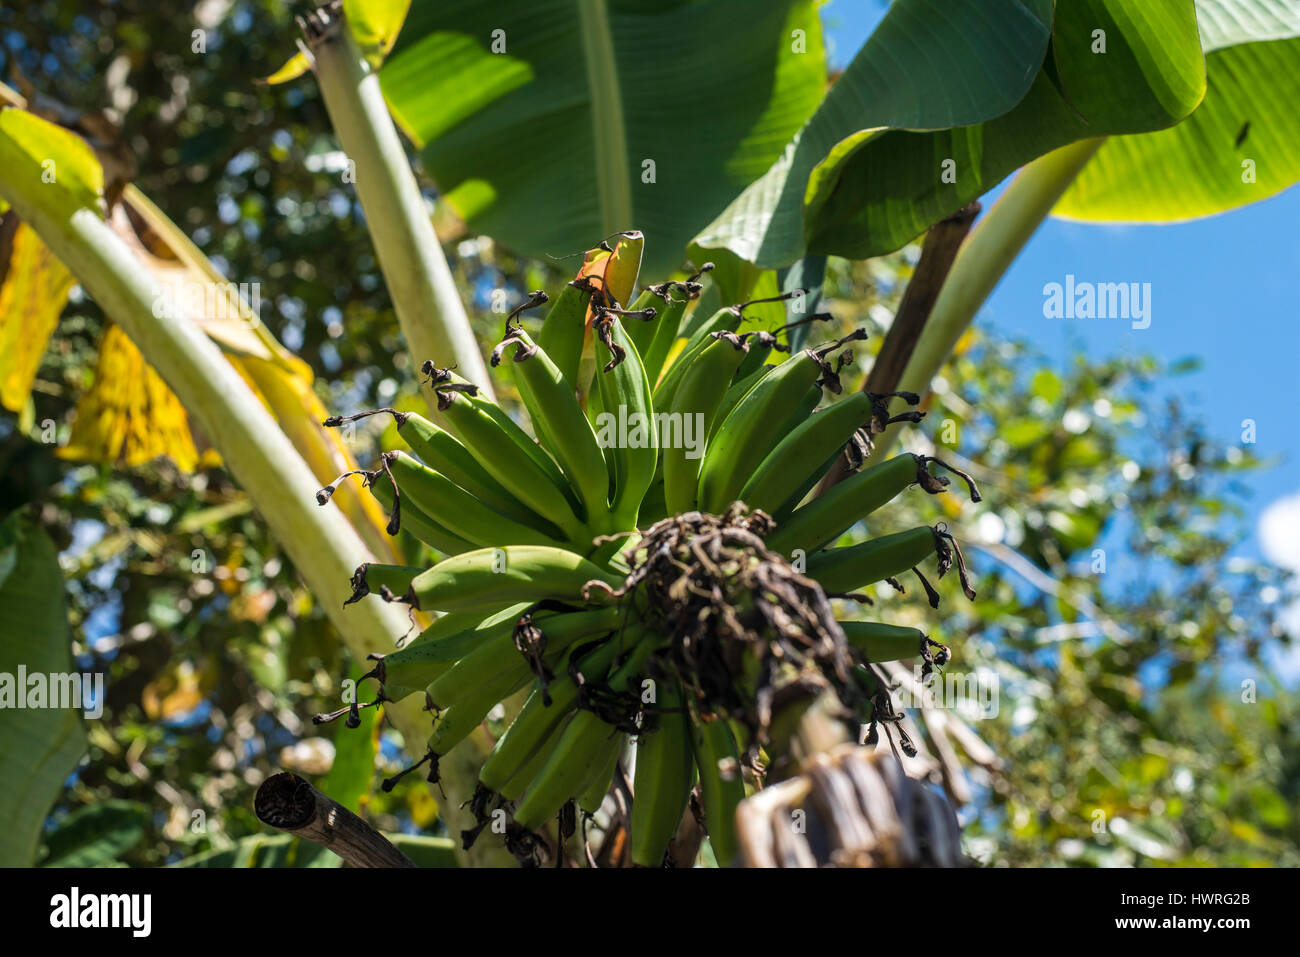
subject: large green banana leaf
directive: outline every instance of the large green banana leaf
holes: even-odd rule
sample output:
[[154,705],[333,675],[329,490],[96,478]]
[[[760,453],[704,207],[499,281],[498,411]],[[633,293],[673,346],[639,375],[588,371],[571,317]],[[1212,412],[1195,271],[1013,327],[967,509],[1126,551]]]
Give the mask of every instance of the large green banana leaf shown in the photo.
[[643,276],[660,278],[682,261],[687,241],[769,165],[817,106],[826,86],[825,60],[816,0],[502,0],[487,7],[477,0],[414,0],[401,34],[380,75],[383,88],[398,125],[423,149],[423,160],[450,205],[473,226],[521,253],[562,255],[591,247],[593,237],[635,227],[648,236]]
[[[1070,142],[1102,135],[1146,131],[1171,126],[1193,112],[1205,93],[1204,63],[1192,0],[1056,0],[1054,15],[1051,3],[974,0],[898,0],[783,157],[695,239],[701,255],[727,250],[764,268],[788,265],[809,252],[863,258],[893,251],[989,189],[1024,163]],[[987,88],[989,77],[1000,77],[1000,95],[963,99],[966,90]],[[1103,36],[1106,52],[1094,52]]]
[[[42,529],[20,512],[13,512],[0,525],[0,679],[9,684],[9,692],[22,694],[24,689],[15,687],[21,665],[27,675],[67,675],[72,667],[63,583],[54,544]],[[81,714],[75,709],[48,707],[16,707],[16,701],[6,701],[0,716],[0,820],[0,867],[30,866],[34,863],[44,821],[67,776],[74,770],[86,746]]]
[[1300,180],[1300,0],[1197,0],[1196,7],[1206,60],[1208,88],[1204,102],[1190,118],[1169,130],[1109,139],[1057,205],[1054,214],[1071,219],[1146,222],[1180,220],[1209,215],[1268,197]]

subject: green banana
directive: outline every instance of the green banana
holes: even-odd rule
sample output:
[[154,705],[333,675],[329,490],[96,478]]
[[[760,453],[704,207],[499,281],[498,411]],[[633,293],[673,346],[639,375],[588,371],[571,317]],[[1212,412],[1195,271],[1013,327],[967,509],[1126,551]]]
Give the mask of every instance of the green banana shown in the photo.
[[[568,723],[550,755],[517,804],[514,814],[515,823],[530,831],[535,831],[558,812],[566,802],[580,795],[603,765],[608,753],[607,746],[617,733],[616,729],[591,711],[583,709],[578,711]],[[648,635],[636,644],[627,662],[617,669],[609,683],[615,692],[625,691],[631,681],[642,673],[647,658],[656,646]]]
[[688,305],[694,299],[698,298],[701,287],[693,278],[683,282],[674,282],[665,284],[664,292],[665,302],[653,326],[653,337],[645,347],[638,345],[643,357],[647,377],[653,388],[657,385],[664,370],[667,358],[675,341]]
[[477,647],[505,621],[510,627],[530,606],[521,603],[511,605],[488,617],[471,614],[444,614],[413,640],[398,650],[385,655],[372,655],[375,665],[369,676],[379,681],[385,699],[396,701],[415,693],[424,693],[429,684],[452,667],[457,660]]
[[657,730],[637,735],[634,786],[629,838],[630,854],[633,865],[656,868],[662,864],[672,838],[676,835],[689,799],[694,780],[694,766],[689,719],[684,712],[680,688],[673,682],[665,685],[657,706],[663,710],[659,717]]
[[911,453],[903,453],[886,461],[849,476],[793,512],[788,520],[768,536],[767,545],[772,551],[787,557],[797,548],[810,555],[837,538],[850,527],[890,501],[920,479],[925,466],[925,458]]
[[590,423],[578,402],[574,388],[551,359],[520,326],[509,331],[503,343],[513,342],[518,344],[512,365],[516,383],[532,422],[544,444],[555,457],[582,505],[587,526],[598,533],[610,530],[608,500],[610,478],[605,459]]
[[[480,770],[479,782],[490,790],[505,794],[503,789],[542,746],[553,732],[573,710],[578,701],[579,687],[571,675],[565,674],[544,689],[539,686],[531,693],[518,714],[499,739]],[[616,639],[609,639],[585,655],[575,666],[585,681],[603,681],[621,646]],[[529,781],[523,781],[519,789],[520,794]]]
[[611,788],[615,772],[626,743],[626,735],[621,733],[615,736],[616,746],[609,748],[604,764],[596,771],[586,789],[578,798],[578,807],[587,814],[594,814],[599,810]]
[[730,867],[735,863],[738,852],[738,840],[735,821],[736,807],[746,797],[738,745],[727,721],[721,717],[705,719],[692,709],[692,744],[699,776],[706,828],[718,867]]
[[900,576],[943,548],[943,542],[936,530],[928,526],[919,526],[909,530],[876,538],[857,545],[828,549],[809,555],[806,573],[818,581],[828,594],[848,594],[873,583]]
[[783,294],[722,307],[697,325],[672,363],[664,374],[655,394],[656,403],[661,407],[671,403],[673,392],[679,383],[684,370],[698,353],[708,346],[711,339],[721,332],[735,333],[745,317],[744,310],[751,305],[787,300],[804,291],[793,290]]
[[445,756],[478,727],[497,704],[517,691],[527,686],[532,677],[527,663],[521,660],[516,665],[503,671],[487,683],[475,689],[473,693],[441,711],[435,720],[434,729],[428,740],[429,752],[438,757]]
[[[403,503],[400,513],[400,526],[430,547],[446,556],[454,555],[473,549],[476,545],[456,535],[432,519],[411,501]],[[390,482],[383,475],[375,475],[364,483],[378,502],[391,513],[397,500]]]
[[[669,301],[668,290],[672,283],[663,283],[646,287],[634,301],[627,307],[627,311],[646,317],[639,321],[630,323],[626,331],[627,337],[636,348],[638,355],[643,358],[653,342],[656,332],[660,327]],[[647,315],[649,310],[653,310],[653,314]]]
[[774,369],[775,365],[764,365],[742,377],[739,373],[732,379],[716,412],[708,434],[708,442],[712,442],[717,430],[744,396],[770,372]]
[[[511,621],[498,631],[488,636],[471,652],[462,657],[447,671],[427,686],[429,697],[435,707],[444,708],[472,694],[476,688],[488,682],[501,672],[514,667],[520,660],[527,662],[515,645],[515,622]],[[546,637],[544,657],[551,661],[579,640],[608,632],[622,621],[622,611],[614,605],[602,609],[565,613],[548,613],[536,616],[534,622]]]
[[715,440],[706,454],[701,470],[698,497],[700,509],[719,514],[737,497],[742,486],[783,435],[772,427],[773,422],[788,423],[792,411],[805,408],[812,391],[824,367],[823,354],[848,340],[842,340],[820,350],[806,350],[785,360],[762,378],[737,404],[720,428]]
[[391,408],[382,408],[345,416],[331,416],[322,423],[328,427],[337,427],[372,415],[388,414],[393,417],[398,434],[426,465],[444,475],[486,505],[524,524],[552,533],[556,527],[524,506],[479,463],[474,454],[451,433],[415,412],[406,412]]
[[929,643],[928,636],[920,629],[877,622],[857,621],[844,621],[840,624],[850,645],[863,656],[864,660],[870,662],[884,662],[916,657],[925,651]]
[[507,801],[516,802],[520,799],[550,759],[575,713],[571,710],[555,717],[556,721],[545,728],[540,742],[531,753],[523,761],[509,778],[493,789]]
[[576,384],[584,345],[588,310],[593,296],[593,287],[590,281],[583,279],[576,279],[567,284],[552,305],[537,336],[537,343],[553,360],[563,376],[568,382]]
[[556,542],[557,534],[549,534],[519,523],[488,507],[446,477],[401,451],[383,452],[382,459],[402,494],[422,512],[456,536],[478,547],[513,545],[548,545]]
[[586,544],[592,535],[577,516],[580,506],[556,464],[500,407],[478,395],[474,387],[449,370],[439,369],[427,361],[422,370],[430,376],[439,395],[440,413],[447,425],[492,476],[521,502],[538,515],[558,527],[573,544]]
[[857,392],[821,411],[811,414],[784,436],[742,485],[739,498],[752,508],[759,508],[773,515],[796,492],[811,473],[814,481],[822,474],[815,467],[836,455],[871,415],[873,398],[869,393]]
[[692,334],[664,372],[654,391],[654,400],[658,409],[671,406],[675,390],[679,387],[686,370],[704,349],[708,347],[714,339],[713,333],[729,332],[734,334],[742,318],[741,306],[728,306],[718,310],[705,320]]
[[688,449],[685,440],[686,422],[690,422],[698,438],[708,434],[715,419],[718,407],[729,387],[733,375],[745,354],[745,344],[718,336],[690,363],[673,393],[669,422],[681,422],[682,441],[666,444],[663,453],[663,470],[665,505],[670,513],[679,514],[696,508],[697,485],[704,451],[697,442],[694,449]]
[[[609,504],[611,531],[636,529],[639,509],[646,492],[654,477],[659,455],[659,441],[650,386],[641,358],[625,327],[616,315],[605,313],[597,316],[597,329],[602,348],[597,349],[597,370],[598,390],[606,416],[605,425],[601,430],[613,491]],[[601,359],[608,359],[601,369]]]
[[[499,548],[482,548],[445,559],[414,578],[410,583],[409,600],[420,609],[451,611],[484,610],[497,607],[504,602],[533,601],[552,599],[576,603],[585,601],[583,590],[588,582],[597,580],[615,588],[622,584],[622,576],[602,569],[573,552],[550,546],[507,546]],[[602,601],[602,592],[598,588],[590,598],[594,601]]]

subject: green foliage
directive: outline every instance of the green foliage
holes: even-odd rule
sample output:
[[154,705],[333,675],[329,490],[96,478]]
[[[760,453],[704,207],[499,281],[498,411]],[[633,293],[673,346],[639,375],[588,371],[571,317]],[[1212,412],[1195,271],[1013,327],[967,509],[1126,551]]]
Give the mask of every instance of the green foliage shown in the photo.
[[[1287,690],[1277,685],[1267,658],[1290,642],[1277,618],[1289,584],[1279,571],[1234,555],[1249,530],[1240,478],[1264,465],[1244,446],[1225,446],[1211,436],[1178,396],[1177,369],[1144,356],[1092,362],[1081,355],[1066,367],[1051,366],[1031,346],[983,335],[951,362],[928,418],[901,440],[908,447],[928,436],[940,457],[970,470],[980,482],[985,502],[938,513],[931,499],[914,498],[918,513],[891,512],[889,528],[871,527],[874,536],[940,518],[966,531],[962,541],[976,570],[977,602],[940,606],[945,619],[930,635],[954,648],[948,671],[960,675],[986,668],[998,677],[998,714],[969,725],[999,755],[1001,770],[973,769],[977,798],[967,848],[988,863],[1008,865],[1292,865],[1300,860],[1300,831],[1292,811],[1300,797],[1295,761],[1297,716]],[[855,301],[872,286],[866,269],[833,260],[831,292],[848,315],[859,316]],[[921,599],[880,588],[872,614],[904,622],[911,602],[919,625],[933,616]]]
[[820,24],[813,0],[703,0],[657,4],[519,0],[495,4],[486,20],[480,2],[414,2],[399,40],[380,75],[399,126],[423,147],[422,157],[452,207],[474,227],[522,254],[559,256],[588,248],[596,237],[635,227],[647,235],[645,275],[659,282],[679,266],[690,236],[772,162],[821,99],[825,81]]
[[[4,696],[14,698],[5,703],[0,733],[0,813],[6,823],[0,834],[0,866],[29,866],[35,859],[43,820],[83,752],[86,741],[80,712],[74,707],[52,708],[50,699],[55,675],[68,675],[72,670],[64,602],[64,587],[54,544],[45,531],[20,512],[12,512],[0,522],[0,674],[8,687]],[[46,687],[44,707],[26,703],[29,686],[24,677],[38,676]]]

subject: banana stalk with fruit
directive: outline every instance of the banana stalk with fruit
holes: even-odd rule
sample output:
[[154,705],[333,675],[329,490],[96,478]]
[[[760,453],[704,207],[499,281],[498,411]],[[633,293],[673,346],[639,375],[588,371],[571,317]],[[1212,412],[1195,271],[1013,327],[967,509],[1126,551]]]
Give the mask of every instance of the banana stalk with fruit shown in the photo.
[[[922,568],[933,562],[939,579],[956,566],[963,593],[974,598],[957,542],[944,526],[920,526],[844,547],[836,544],[845,532],[913,486],[937,495],[950,485],[934,468],[953,470],[980,499],[969,477],[930,456],[902,453],[863,470],[873,436],[895,421],[919,421],[923,412],[889,413],[890,398],[917,405],[917,395],[856,393],[823,406],[825,395],[842,393],[839,375],[860,332],[810,348],[790,349],[783,330],[747,330],[746,302],[717,309],[681,341],[683,319],[707,267],[690,278],[648,287],[630,303],[619,303],[602,272],[583,270],[551,301],[539,290],[508,316],[490,364],[511,371],[537,440],[473,383],[429,360],[421,370],[437,399],[436,421],[390,408],[329,418],[327,427],[389,413],[408,449],[383,452],[377,469],[359,474],[390,514],[389,533],[406,528],[444,557],[429,568],[368,563],[355,571],[349,601],[396,601],[441,617],[400,650],[378,658],[369,674],[380,686],[373,704],[422,694],[432,721],[423,765],[437,782],[439,761],[476,729],[499,702],[532,689],[481,769],[472,807],[479,825],[463,834],[472,843],[491,821],[520,859],[535,862],[550,846],[544,835],[554,822],[561,843],[574,833],[578,812],[593,815],[609,792],[625,748],[635,750],[629,830],[630,860],[638,866],[662,865],[698,781],[698,812],[720,865],[737,861],[736,807],[773,757],[773,724],[787,688],[811,686],[834,697],[845,720],[868,725],[867,743],[895,729],[902,750],[914,753],[876,663],[918,657],[928,670],[947,661],[950,651],[916,628],[837,617],[831,600],[870,605],[863,588],[914,574],[935,607],[940,595]],[[815,484],[843,455],[852,474],[817,496]],[[537,331],[526,329],[525,313],[550,303]],[[687,447],[681,423],[689,420],[699,440]],[[604,243],[588,259],[615,252]],[[317,495],[325,504],[338,482]]]

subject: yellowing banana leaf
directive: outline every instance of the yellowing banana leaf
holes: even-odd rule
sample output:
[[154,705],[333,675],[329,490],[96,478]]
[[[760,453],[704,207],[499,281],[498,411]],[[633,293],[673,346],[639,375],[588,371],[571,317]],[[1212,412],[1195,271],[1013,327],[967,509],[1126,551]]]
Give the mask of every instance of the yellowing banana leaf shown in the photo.
[[396,120],[423,150],[424,163],[452,206],[473,228],[528,256],[561,255],[589,247],[592,238],[636,227],[648,237],[646,272],[656,282],[681,264],[686,242],[744,186],[766,169],[820,101],[827,77],[816,0],[665,0],[652,4],[627,0],[509,0],[492,4],[490,18],[477,0],[416,0],[379,78]]
[[188,417],[179,401],[120,328],[114,325],[107,328],[102,338],[92,386],[78,401],[69,442],[58,449],[58,456],[69,460],[111,463],[129,467],[144,465],[160,457],[170,457],[183,471],[191,471],[198,465],[199,455],[189,429]]
[[32,229],[10,214],[0,226],[0,269],[3,273],[3,282],[0,286],[0,404],[12,411],[20,411],[25,405],[47,344],[74,283],[73,277],[49,250]]
[[[825,102],[775,166],[696,238],[697,255],[716,255],[723,249],[765,268],[787,266],[807,252],[865,258],[895,250],[992,187],[1024,163],[1078,139],[1171,126],[1191,113],[1204,95],[1204,67],[1191,0],[1058,0],[1054,6],[1044,0],[991,4],[983,0],[898,0],[827,96]],[[1094,33],[1104,31],[1107,53],[1093,53]]]
[[[169,309],[199,324],[224,352],[276,416],[323,485],[356,464],[340,432],[319,426],[327,413],[312,387],[313,375],[308,365],[284,348],[258,319],[246,296],[259,294],[259,286],[242,288],[227,281],[193,243],[137,188],[127,185],[107,221],[154,278],[155,308]],[[220,462],[214,450],[199,453],[180,402],[120,330],[112,326],[105,334],[92,387],[79,401],[70,441],[58,454],[68,459],[136,465],[167,454],[183,471]],[[60,184],[70,184],[75,195],[93,196],[96,209],[104,180],[93,151],[76,135],[16,107],[0,110],[0,161],[7,150],[47,158],[57,166]],[[372,495],[349,484],[335,499],[377,556],[398,561],[396,545],[384,530],[388,520]],[[41,327],[25,321],[11,332],[40,358],[49,333],[35,346]],[[13,256],[0,298],[11,283],[35,281]],[[12,350],[6,348],[0,363],[0,371],[8,369]],[[8,322],[0,327],[0,336],[10,336]]]
[[[46,533],[21,512],[13,512],[0,523],[0,673],[10,680],[9,695],[29,690],[15,687],[20,665],[29,677],[70,674],[73,668],[63,584],[55,546]],[[86,745],[81,713],[74,707],[15,707],[16,701],[7,701],[0,724],[0,817],[0,867],[30,867],[35,861],[43,823],[66,778],[74,770]]]
[[1182,124],[1158,132],[1112,138],[1105,143],[1056,206],[1054,214],[1063,218],[1093,221],[1157,222],[1191,219],[1217,213],[1271,196],[1300,179],[1300,0],[1197,0],[1196,6],[1208,77],[1208,89],[1202,106]]

